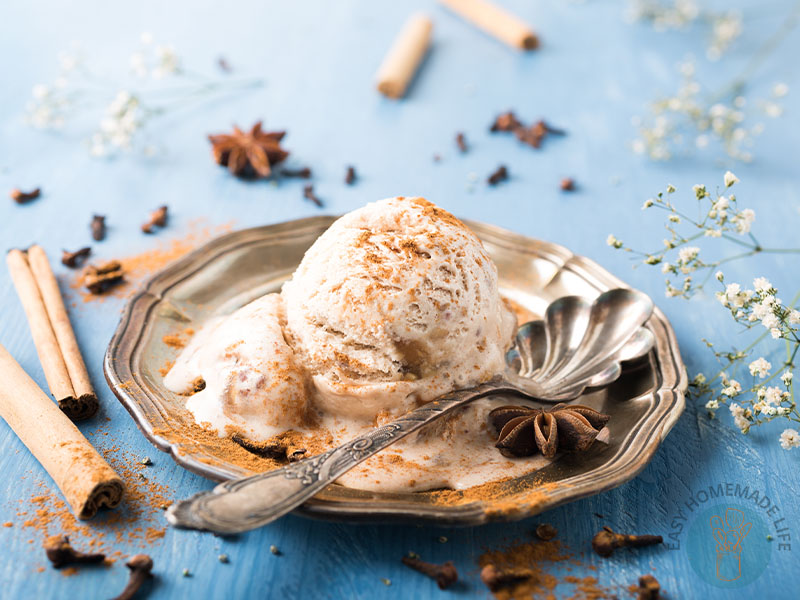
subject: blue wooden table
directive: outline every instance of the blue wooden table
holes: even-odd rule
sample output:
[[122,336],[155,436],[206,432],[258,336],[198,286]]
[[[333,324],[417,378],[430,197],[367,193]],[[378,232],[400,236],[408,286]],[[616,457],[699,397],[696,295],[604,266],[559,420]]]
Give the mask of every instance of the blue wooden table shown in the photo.
[[[736,191],[743,204],[757,210],[757,227],[777,246],[791,246],[800,225],[797,160],[800,105],[796,95],[800,33],[791,34],[751,79],[753,94],[765,95],[776,80],[792,87],[782,119],[770,122],[756,144],[752,164],[735,164],[712,152],[655,164],[631,152],[632,116],[643,112],[646,101],[677,86],[676,64],[690,52],[702,58],[706,44],[700,31],[656,33],[648,24],[627,24],[622,3],[503,0],[540,30],[542,49],[522,55],[479,33],[432,2],[208,2],[73,3],[11,0],[0,6],[0,229],[3,249],[41,243],[52,257],[90,242],[87,224],[93,212],[108,215],[108,239],[92,245],[97,258],[139,254],[168,239],[183,239],[201,216],[209,227],[230,222],[241,228],[317,214],[321,211],[301,197],[302,183],[242,183],[212,163],[205,134],[264,119],[268,127],[288,129],[286,143],[298,165],[310,165],[326,213],[340,213],[392,195],[422,195],[459,215],[559,243],[599,261],[617,275],[653,296],[674,325],[690,375],[715,366],[700,337],[735,345],[739,334],[715,299],[664,299],[662,276],[651,269],[632,270],[628,257],[605,246],[609,232],[639,247],[658,246],[663,235],[660,217],[639,211],[642,201],[672,182],[688,200],[693,183],[719,185],[725,168],[732,168],[741,180]],[[652,571],[672,598],[795,597],[800,580],[798,450],[786,452],[777,445],[778,424],[753,430],[746,438],[733,428],[726,413],[713,420],[691,400],[683,417],[639,477],[622,487],[522,522],[461,529],[316,522],[292,516],[233,540],[171,529],[148,546],[158,573],[150,598],[377,598],[488,597],[478,577],[478,555],[529,538],[534,523],[551,522],[582,563],[571,574],[594,577],[621,597],[640,574]],[[187,67],[221,77],[263,77],[263,87],[194,104],[152,122],[151,134],[162,147],[158,157],[124,156],[110,161],[89,157],[80,134],[36,132],[22,122],[33,85],[57,77],[57,53],[78,39],[88,59],[114,79],[123,72],[143,30],[175,46]],[[622,531],[670,534],[705,489],[727,483],[750,486],[777,507],[791,536],[791,550],[779,550],[775,539],[768,565],[754,583],[730,591],[709,585],[692,569],[685,531],[672,538],[680,547],[623,552],[606,561],[591,554],[589,539],[604,523]],[[118,592],[128,578],[121,560],[109,569],[86,569],[69,578],[45,566],[40,532],[23,525],[32,498],[53,484],[6,424],[0,422],[0,524],[0,539],[6,555],[0,568],[1,598],[103,598]],[[102,357],[124,301],[112,298],[102,303],[76,303],[70,308],[78,339],[103,402],[101,416],[80,426],[94,444],[131,463],[147,455],[154,462],[145,475],[177,499],[210,487],[210,482],[183,470],[147,442],[103,381]],[[372,77],[395,31],[414,8],[425,9],[435,19],[435,42],[406,100],[389,102],[374,91]],[[745,32],[720,63],[699,62],[700,78],[713,87],[735,75],[791,9],[791,2],[736,3],[744,8]],[[0,340],[43,388],[45,383],[24,315],[4,267],[0,271]],[[528,121],[543,117],[570,132],[537,151],[486,131],[495,114],[512,107]],[[787,256],[731,265],[727,276],[744,282],[763,273],[791,297],[800,273],[796,259]],[[465,583],[441,593],[432,581],[407,570],[398,559],[411,550],[432,561],[454,560]],[[141,234],[139,224],[159,204],[170,205],[170,225],[155,238]],[[26,207],[8,200],[7,190],[40,186],[44,196]],[[482,181],[500,162],[508,166],[512,179],[494,189]],[[143,551],[140,542],[125,538],[107,543],[127,554]],[[457,130],[466,133],[471,152],[460,156],[453,143]],[[355,164],[361,180],[353,187],[343,185],[344,168]],[[577,193],[561,193],[558,182],[569,175],[580,184]],[[218,75],[217,57],[224,56],[235,72]],[[56,267],[71,301],[70,276],[60,264]],[[575,591],[563,584],[556,594],[567,596]]]

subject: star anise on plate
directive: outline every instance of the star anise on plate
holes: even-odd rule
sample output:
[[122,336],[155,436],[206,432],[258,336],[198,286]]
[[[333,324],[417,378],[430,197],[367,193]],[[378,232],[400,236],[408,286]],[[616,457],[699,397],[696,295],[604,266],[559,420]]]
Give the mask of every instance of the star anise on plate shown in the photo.
[[498,433],[496,446],[504,456],[515,457],[530,456],[539,451],[547,458],[551,458],[559,451],[583,451],[589,448],[610,417],[591,408],[581,405],[559,404],[549,409],[534,408],[523,406],[503,406],[492,410],[489,414],[490,422]]
[[286,159],[290,153],[279,146],[286,133],[285,131],[271,132],[262,131],[262,124],[259,120],[248,133],[234,126],[233,133],[210,135],[208,137],[212,145],[212,150],[215,161],[220,165],[226,166],[233,175],[245,178],[265,178],[270,176],[272,172],[272,166]]

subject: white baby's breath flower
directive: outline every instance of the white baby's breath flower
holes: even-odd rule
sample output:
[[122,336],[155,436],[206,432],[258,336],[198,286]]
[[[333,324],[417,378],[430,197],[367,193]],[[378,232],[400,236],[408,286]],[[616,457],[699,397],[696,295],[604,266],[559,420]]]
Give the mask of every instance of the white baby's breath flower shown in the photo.
[[786,96],[788,93],[789,89],[787,84],[782,82],[778,82],[773,86],[772,91],[773,96],[778,98]]
[[759,277],[753,280],[753,284],[755,291],[762,294],[769,292],[770,289],[772,289],[772,285],[770,281],[763,277]]
[[787,387],[789,386],[793,378],[793,372],[791,371],[785,371],[781,376],[782,383]]
[[653,206],[654,202],[654,200],[652,199],[648,199],[643,203],[642,210],[644,210]]
[[779,438],[781,447],[786,450],[792,449],[793,448],[800,447],[800,434],[797,430],[791,429],[786,429],[781,433]]
[[782,397],[782,391],[779,387],[771,386],[766,389],[764,400],[768,404],[773,405],[777,405],[781,403]]
[[767,329],[778,329],[780,322],[778,318],[775,314],[771,313],[764,316],[761,320],[762,325]]
[[705,407],[708,411],[713,412],[719,409],[719,404],[718,400],[714,399],[713,399],[706,402]]
[[684,247],[679,250],[679,262],[684,264],[688,263],[692,261],[698,256],[700,249],[697,247]]
[[715,279],[717,279],[717,281],[722,282],[724,279],[724,275],[722,271],[717,271],[715,274]]
[[612,234],[609,234],[609,235],[606,240],[607,245],[611,246],[611,247],[619,249],[623,246],[623,243],[619,240]]
[[738,395],[741,391],[741,385],[738,381],[734,380],[730,380],[725,387],[721,390],[721,394],[725,395],[732,398]]
[[727,171],[724,175],[724,182],[726,187],[730,187],[740,181],[731,171]]
[[755,220],[755,212],[751,209],[744,209],[739,213],[737,214],[731,219],[736,226],[738,233],[743,234],[750,232],[752,224]]
[[789,314],[787,318],[788,322],[792,325],[796,325],[800,324],[800,311],[796,310],[792,310]]
[[665,262],[662,264],[661,271],[662,273],[666,274],[672,271],[672,267],[669,262]]
[[770,334],[773,339],[779,339],[783,337],[783,333],[781,329],[777,327],[772,327],[774,328],[770,328]]
[[760,377],[762,379],[768,376],[772,366],[765,358],[761,357],[754,361],[749,364],[749,370],[751,375]]

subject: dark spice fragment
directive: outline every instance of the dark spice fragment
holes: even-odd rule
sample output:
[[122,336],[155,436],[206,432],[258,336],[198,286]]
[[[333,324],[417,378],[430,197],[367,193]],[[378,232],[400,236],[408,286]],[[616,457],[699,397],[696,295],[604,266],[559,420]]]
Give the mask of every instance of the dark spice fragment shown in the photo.
[[544,541],[548,541],[556,537],[558,532],[556,528],[549,524],[544,523],[538,525],[535,530],[536,536],[540,539]]
[[433,162],[437,163],[441,161],[442,157],[438,154],[434,154],[432,158],[433,160]]
[[306,454],[307,450],[299,447],[290,445],[281,440],[269,440],[265,442],[258,442],[248,439],[237,432],[231,436],[231,440],[246,450],[258,456],[267,458],[288,460],[291,462],[301,459]]
[[90,225],[92,236],[95,241],[101,241],[105,238],[106,232],[105,215],[94,215]]
[[523,125],[516,117],[512,110],[497,116],[490,128],[490,132],[511,132],[523,126]]
[[455,139],[458,148],[460,152],[465,153],[469,150],[466,142],[465,136],[462,132],[458,132]]
[[124,278],[122,266],[119,261],[113,260],[97,266],[91,265],[87,267],[84,273],[84,282],[87,289],[94,294],[100,294],[113,286],[122,282]]
[[152,558],[147,555],[139,554],[132,557],[126,564],[130,571],[129,581],[121,594],[120,594],[112,600],[131,600],[136,594],[145,581],[152,577],[152,572],[153,563]]
[[495,592],[503,588],[508,587],[529,579],[535,574],[531,571],[523,568],[517,568],[501,570],[492,564],[488,564],[482,569],[480,577],[482,582],[488,587],[490,591]]
[[448,561],[443,564],[439,564],[429,563],[414,557],[406,556],[401,559],[403,564],[435,580],[439,588],[443,590],[447,588],[458,580],[458,575],[457,570],[452,561]]
[[219,68],[223,71],[227,73],[229,73],[233,70],[228,62],[225,57],[220,56],[217,61],[217,64]]
[[502,165],[497,168],[497,170],[490,175],[487,180],[488,184],[493,186],[503,181],[506,181],[509,177],[508,171],[506,166]]
[[660,585],[656,578],[648,573],[638,578],[639,586],[637,590],[638,596],[638,600],[658,600],[660,597]]
[[348,166],[346,171],[345,180],[346,185],[353,185],[357,179],[357,175],[354,166]]
[[105,561],[105,555],[100,553],[85,553],[78,551],[71,547],[68,537],[64,535],[54,535],[46,539],[43,545],[48,559],[54,568],[60,568],[64,566],[75,564],[97,564]]
[[498,116],[495,120],[490,129],[493,132],[512,132],[522,142],[535,148],[540,148],[543,141],[548,135],[565,135],[565,131],[551,126],[543,120],[539,120],[528,127],[516,118],[513,112],[509,111]]
[[593,537],[592,542],[592,547],[596,553],[602,557],[609,557],[617,549],[625,547],[643,547],[663,543],[663,538],[659,535],[633,535],[621,534],[614,532],[611,528],[606,526]]
[[560,183],[560,189],[563,191],[575,191],[576,187],[575,181],[571,178],[563,178]]
[[162,227],[166,226],[168,215],[168,207],[164,204],[151,213],[149,221],[140,227],[143,232],[148,234],[153,233],[155,227]]
[[17,188],[13,189],[10,193],[10,197],[18,204],[24,204],[36,199],[41,195],[41,189],[38,187],[28,192],[24,192]]
[[308,179],[312,176],[312,170],[308,167],[297,169],[282,169],[280,172],[281,175],[287,177],[299,178]]
[[84,247],[74,252],[70,252],[66,250],[62,250],[62,256],[61,260],[62,264],[70,268],[75,268],[81,263],[91,254],[91,247]]
[[304,186],[303,197],[311,201],[319,207],[323,207],[323,202],[315,195],[313,186],[312,184],[308,184]]

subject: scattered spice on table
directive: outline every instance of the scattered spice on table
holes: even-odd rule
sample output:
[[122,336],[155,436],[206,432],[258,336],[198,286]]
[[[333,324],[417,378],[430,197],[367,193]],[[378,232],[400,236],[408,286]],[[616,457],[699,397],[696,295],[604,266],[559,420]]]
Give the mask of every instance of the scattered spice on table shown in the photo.
[[233,70],[231,66],[225,57],[221,56],[217,60],[217,64],[220,69],[225,72],[228,73],[232,72]]
[[308,184],[304,186],[303,195],[304,198],[311,201],[319,207],[323,207],[323,202],[315,195],[313,184]]
[[488,177],[487,182],[488,184],[494,186],[504,181],[508,180],[509,174],[506,165],[501,165]]
[[130,559],[126,564],[130,571],[129,580],[122,593],[115,597],[113,600],[132,600],[145,582],[152,578],[152,574],[153,562],[150,556],[143,554],[137,554]]
[[416,557],[405,556],[401,560],[404,565],[425,575],[436,581],[439,588],[443,590],[449,587],[458,580],[458,572],[452,561],[448,561],[442,564],[429,563]]
[[354,166],[348,166],[346,170],[345,181],[346,185],[352,185],[356,182],[357,178],[356,170],[355,170]]
[[618,548],[625,548],[642,547],[664,543],[661,535],[637,535],[621,534],[617,533],[607,526],[606,526],[592,538],[592,548],[600,557],[610,557]]
[[21,190],[17,188],[11,190],[10,197],[18,204],[24,204],[32,201],[40,197],[41,193],[41,188],[37,187],[30,191],[26,192]]
[[168,217],[168,206],[163,205],[151,213],[149,221],[145,223],[141,226],[141,230],[145,233],[149,234],[154,232],[156,226],[157,227],[162,228],[166,226]]
[[521,122],[512,111],[508,111],[497,116],[490,128],[490,132],[508,132],[512,133],[523,143],[537,149],[540,148],[544,140],[550,135],[555,135],[562,136],[566,134],[564,130],[553,127],[543,120],[536,121],[532,125],[528,126]]
[[297,169],[281,169],[280,174],[285,177],[294,178],[310,179],[312,175],[312,170],[308,167],[304,167]]
[[62,250],[62,256],[61,260],[62,264],[70,268],[75,268],[85,261],[85,260],[91,253],[91,247],[83,247],[76,251],[70,252],[66,250]]
[[105,221],[106,217],[103,215],[94,215],[90,224],[90,226],[92,237],[95,241],[101,241],[105,238],[106,234],[106,225]]
[[560,183],[560,189],[563,191],[575,191],[576,187],[576,184],[573,178],[566,177],[562,179]]
[[260,121],[253,125],[249,132],[244,132],[235,125],[231,134],[210,134],[208,138],[212,145],[212,153],[215,161],[222,166],[226,166],[232,175],[243,178],[265,178],[271,175],[273,166],[283,161],[289,156],[289,152],[282,148],[280,144],[286,133],[285,131],[266,132],[262,131],[262,122]]
[[632,584],[629,588],[630,593],[636,595],[638,600],[659,600],[661,591],[660,584],[654,576],[650,574],[646,574],[639,577],[638,582],[638,587],[636,584]]
[[558,532],[557,530],[552,524],[543,523],[536,526],[535,533],[538,538],[544,541],[549,541],[556,537]]
[[122,282],[124,278],[124,272],[121,263],[116,260],[111,260],[98,265],[90,265],[85,269],[83,277],[85,286],[92,294],[102,294],[110,288]]
[[458,132],[455,139],[457,147],[461,153],[465,153],[468,151],[468,147],[465,136],[463,132]]

